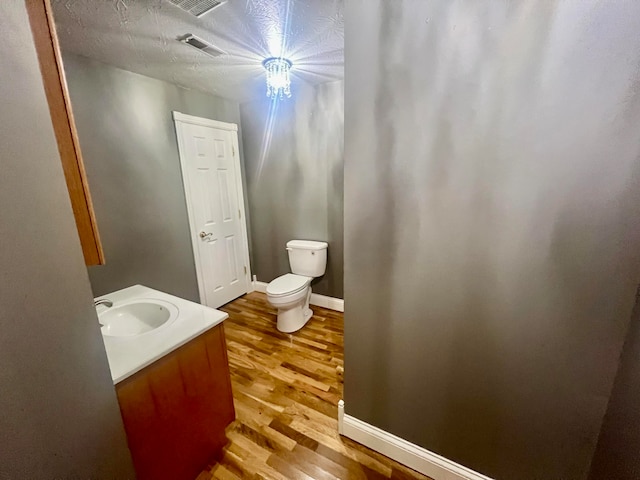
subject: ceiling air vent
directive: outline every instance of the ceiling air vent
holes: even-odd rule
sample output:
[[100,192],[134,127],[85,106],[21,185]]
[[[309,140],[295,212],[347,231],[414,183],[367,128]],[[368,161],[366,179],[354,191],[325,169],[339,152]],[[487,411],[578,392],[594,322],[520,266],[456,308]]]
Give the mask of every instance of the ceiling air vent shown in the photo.
[[210,56],[215,57],[226,54],[226,52],[210,44],[201,38],[191,34],[187,34],[179,40],[182,42],[193,47]]
[[168,0],[173,4],[197,17],[200,17],[211,11],[222,4],[226,2],[226,0]]

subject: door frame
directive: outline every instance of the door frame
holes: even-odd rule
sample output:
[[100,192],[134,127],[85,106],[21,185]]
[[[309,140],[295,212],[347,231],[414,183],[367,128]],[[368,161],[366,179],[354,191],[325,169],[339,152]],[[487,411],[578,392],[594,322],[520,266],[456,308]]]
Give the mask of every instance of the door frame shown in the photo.
[[183,140],[182,124],[185,123],[208,127],[235,132],[232,136],[232,156],[238,173],[236,177],[236,191],[240,213],[240,218],[242,241],[242,251],[246,268],[245,278],[247,293],[253,290],[251,281],[252,277],[251,267],[249,259],[249,248],[242,176],[243,172],[240,159],[238,140],[238,124],[230,123],[198,117],[174,111],[172,113],[176,133],[181,170],[188,215],[190,235],[192,244],[200,300],[201,304],[206,305],[206,293],[204,287],[204,275],[200,258],[199,246],[195,221],[195,215],[190,195],[191,189],[185,157],[186,149]]

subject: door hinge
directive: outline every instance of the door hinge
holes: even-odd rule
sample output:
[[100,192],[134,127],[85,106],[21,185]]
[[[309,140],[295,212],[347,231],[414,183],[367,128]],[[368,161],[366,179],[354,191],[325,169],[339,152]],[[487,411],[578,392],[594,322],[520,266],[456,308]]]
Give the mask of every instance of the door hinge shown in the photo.
[[238,211],[239,215],[239,219],[241,219],[241,213],[240,208]]
[[232,145],[232,156],[235,156],[235,147],[236,146]]
[[248,267],[244,266],[244,270],[245,276],[247,273],[247,268]]

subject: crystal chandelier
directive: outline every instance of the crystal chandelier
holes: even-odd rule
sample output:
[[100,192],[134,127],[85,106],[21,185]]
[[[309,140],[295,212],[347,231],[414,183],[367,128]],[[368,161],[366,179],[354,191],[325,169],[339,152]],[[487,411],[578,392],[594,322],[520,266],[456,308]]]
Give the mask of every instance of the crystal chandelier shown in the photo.
[[266,95],[273,99],[278,98],[282,99],[284,96],[291,97],[290,83],[290,70],[292,66],[292,62],[287,59],[278,57],[272,57],[264,60],[262,63],[266,71],[266,76],[267,88]]

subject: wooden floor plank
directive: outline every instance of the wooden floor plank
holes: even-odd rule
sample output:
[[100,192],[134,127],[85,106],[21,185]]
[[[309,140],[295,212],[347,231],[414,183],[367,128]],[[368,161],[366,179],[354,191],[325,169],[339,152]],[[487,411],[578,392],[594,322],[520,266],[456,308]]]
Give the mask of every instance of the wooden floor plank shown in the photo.
[[343,340],[343,314],[313,305],[314,315],[303,329],[290,335],[276,330],[276,311],[269,305],[264,294],[252,292],[222,307],[230,315],[224,324],[237,419],[227,429],[228,443],[219,462],[200,475],[198,479],[234,480],[238,479],[309,480],[387,479],[408,480],[429,479],[367,448],[337,434],[337,403],[342,398]]
[[241,478],[236,475],[226,467],[223,465],[219,464],[213,468],[212,473],[213,478],[219,480],[241,480]]

